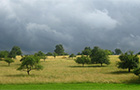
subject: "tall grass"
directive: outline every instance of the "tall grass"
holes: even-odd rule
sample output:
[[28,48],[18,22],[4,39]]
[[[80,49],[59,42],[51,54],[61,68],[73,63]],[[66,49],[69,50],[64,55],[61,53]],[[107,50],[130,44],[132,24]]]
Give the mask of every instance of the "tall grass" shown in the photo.
[[100,64],[94,65],[85,65],[85,67],[81,67],[83,66],[78,64],[72,59],[60,57],[54,58],[49,58],[45,60],[47,61],[41,60],[41,63],[44,67],[44,69],[40,71],[31,71],[31,75],[26,75],[28,74],[24,71],[19,71],[15,70],[20,66],[20,58],[15,59],[15,62],[10,65],[12,66],[8,66],[4,61],[0,61],[0,84],[17,84],[36,83],[73,83],[84,82],[103,83],[128,83],[133,81],[134,82],[139,82],[138,79],[139,78],[132,73],[128,73],[127,70],[118,69],[116,65],[116,62],[119,60],[118,57],[119,56],[113,55],[110,56],[111,63],[109,66],[103,65],[103,67],[100,67]]

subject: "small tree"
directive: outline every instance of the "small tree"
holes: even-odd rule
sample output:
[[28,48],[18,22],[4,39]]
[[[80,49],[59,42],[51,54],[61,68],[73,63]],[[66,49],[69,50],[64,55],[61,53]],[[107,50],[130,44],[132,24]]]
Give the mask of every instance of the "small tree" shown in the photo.
[[108,55],[105,51],[106,50],[100,49],[100,48],[96,46],[97,47],[94,47],[93,51],[92,49],[92,54],[90,55],[91,59],[91,63],[95,64],[99,64],[97,63],[101,64],[102,67],[102,64],[106,64],[109,65],[110,63],[110,61]]
[[118,55],[120,55],[122,53],[121,49],[116,48],[115,50],[115,54]]
[[71,58],[71,56],[73,60],[73,57],[76,57],[76,55],[72,54],[68,57]]
[[64,49],[62,44],[57,45],[54,47],[57,48],[53,51],[59,55],[63,55],[64,53]]
[[49,52],[45,55],[49,56],[53,56],[53,53]]
[[109,55],[113,55],[114,54],[111,50],[107,50],[106,48],[105,52]]
[[54,52],[53,55],[55,59],[58,54]]
[[119,56],[120,62],[117,63],[118,67],[118,68],[127,69],[128,69],[129,73],[131,69],[137,68],[139,63],[139,59],[137,54],[135,55],[134,56],[132,51],[128,51],[130,52],[126,52],[124,55],[123,53]]
[[40,57],[42,58],[40,59],[43,59],[45,61],[47,58],[45,55]]
[[40,65],[39,62],[40,61],[38,57],[32,56],[27,56],[23,58],[25,60],[22,60],[21,66],[16,70],[26,70],[29,76],[31,70],[39,70],[43,69],[43,66]]
[[4,61],[8,63],[9,67],[11,62],[12,63],[15,61],[10,58],[6,58]]
[[21,50],[18,46],[14,46],[10,52],[8,56],[8,57],[13,58],[17,57],[15,56],[18,55],[22,55],[22,51]]
[[35,53],[34,56],[38,56],[40,59],[44,59],[45,62],[46,56],[42,51],[38,51],[38,53]]
[[82,52],[83,55],[88,55],[86,56],[91,55],[91,48],[89,47],[85,47],[85,48]]
[[37,56],[44,56],[45,55],[42,51],[38,51]]
[[8,51],[0,51],[0,58],[7,58],[8,57],[9,53]]
[[135,75],[139,76],[140,72],[140,67],[135,69],[133,70],[135,71],[133,71]]
[[90,64],[91,60],[88,56],[86,56],[82,55],[81,57],[77,57],[75,60],[76,63],[81,64],[84,66],[84,64]]
[[79,51],[77,54],[78,55],[82,55]]

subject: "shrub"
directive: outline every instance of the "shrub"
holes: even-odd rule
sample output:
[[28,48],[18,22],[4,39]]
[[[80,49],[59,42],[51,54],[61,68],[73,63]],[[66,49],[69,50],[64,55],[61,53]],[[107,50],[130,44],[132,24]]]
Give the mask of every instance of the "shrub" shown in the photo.
[[89,64],[91,61],[91,59],[87,56],[82,55],[81,57],[77,57],[77,59],[75,59],[75,62],[79,64],[82,64],[84,67],[84,64]]

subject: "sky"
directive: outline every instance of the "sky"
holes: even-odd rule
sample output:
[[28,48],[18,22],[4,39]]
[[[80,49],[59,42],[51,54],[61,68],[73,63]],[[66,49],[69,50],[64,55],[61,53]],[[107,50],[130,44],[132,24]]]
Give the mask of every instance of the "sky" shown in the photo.
[[49,52],[53,52],[57,44],[62,44],[64,48],[66,53],[76,53],[80,52],[87,46],[92,48],[95,46],[99,46],[100,48],[112,50],[112,51],[118,48],[125,52],[125,51],[132,50],[136,52],[140,52],[140,0],[0,0],[0,50],[10,50],[15,45],[20,47],[24,54],[34,53],[38,51],[42,51],[46,53]]

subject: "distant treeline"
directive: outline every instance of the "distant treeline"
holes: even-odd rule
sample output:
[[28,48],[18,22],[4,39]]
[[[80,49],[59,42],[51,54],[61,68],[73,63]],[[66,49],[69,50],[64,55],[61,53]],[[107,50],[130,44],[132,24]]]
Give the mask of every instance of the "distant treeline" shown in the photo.
[[[59,44],[55,46],[55,48],[54,52],[50,52],[44,53],[41,51],[37,51],[39,52],[34,53],[34,55],[39,56],[45,56],[43,55],[48,56],[55,56],[53,57],[64,55],[70,55],[70,57],[74,57],[76,55],[73,53],[69,54],[64,51],[64,48],[62,44]],[[11,58],[15,58],[17,54],[18,55],[22,55],[21,56],[23,55],[22,51],[19,46],[13,46],[11,50],[12,51],[0,51],[0,58],[4,58],[8,57]],[[117,48],[113,51],[107,49],[103,50],[109,55],[120,55],[122,53],[121,49]],[[89,57],[92,53],[92,50],[94,50],[89,47],[85,47],[83,51],[77,53],[77,55],[89,55]],[[94,47],[98,47],[98,48],[100,47],[96,46]],[[140,54],[140,52],[138,53],[136,54]]]

